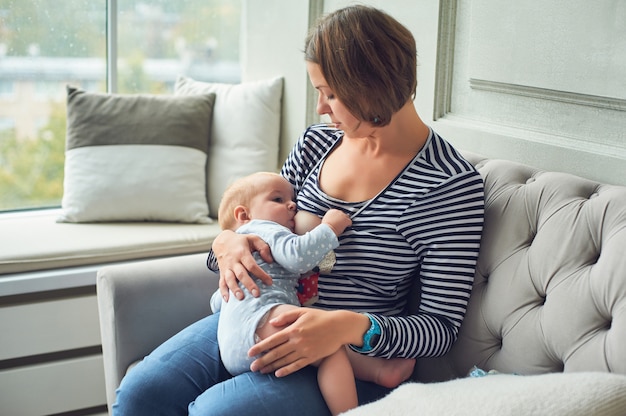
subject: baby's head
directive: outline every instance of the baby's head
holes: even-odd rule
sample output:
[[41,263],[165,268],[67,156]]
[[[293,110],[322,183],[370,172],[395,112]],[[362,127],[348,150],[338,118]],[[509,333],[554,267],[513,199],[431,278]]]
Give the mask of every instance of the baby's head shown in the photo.
[[219,207],[218,220],[222,229],[235,230],[249,221],[254,219],[274,221],[294,231],[294,218],[296,211],[293,186],[279,174],[268,172],[258,172],[238,179],[229,186],[224,193]]

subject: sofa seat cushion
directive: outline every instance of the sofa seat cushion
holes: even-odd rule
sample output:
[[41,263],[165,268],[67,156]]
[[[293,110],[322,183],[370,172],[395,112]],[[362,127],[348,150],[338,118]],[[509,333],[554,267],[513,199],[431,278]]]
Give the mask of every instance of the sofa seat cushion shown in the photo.
[[216,221],[211,224],[197,224],[141,222],[91,223],[86,224],[56,223],[60,210],[47,210],[28,214],[0,216],[0,275],[14,273],[108,263],[128,260],[204,252],[208,252],[213,240],[220,230]]

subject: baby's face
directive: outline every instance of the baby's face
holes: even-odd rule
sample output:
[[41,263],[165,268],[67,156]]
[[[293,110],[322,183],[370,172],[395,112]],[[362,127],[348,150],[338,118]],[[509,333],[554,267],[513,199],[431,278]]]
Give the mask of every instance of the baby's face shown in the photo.
[[307,211],[297,211],[295,218],[295,233],[301,235],[302,235],[311,230],[321,223],[321,219],[318,216]]
[[273,175],[269,176],[259,176],[258,193],[251,200],[249,204],[249,218],[253,219],[273,221],[286,227],[295,233],[294,218],[296,211],[296,204],[294,200],[294,191],[292,185],[279,175]]

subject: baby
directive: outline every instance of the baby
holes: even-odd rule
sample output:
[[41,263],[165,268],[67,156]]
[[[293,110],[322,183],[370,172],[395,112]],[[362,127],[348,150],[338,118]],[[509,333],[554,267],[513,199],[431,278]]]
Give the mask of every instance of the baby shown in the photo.
[[[231,295],[228,302],[223,302],[219,290],[214,293],[211,300],[211,307],[214,312],[220,311],[218,330],[218,341],[222,360],[227,370],[233,375],[249,371],[250,365],[256,357],[248,357],[248,350],[257,342],[270,336],[280,330],[267,323],[274,317],[292,308],[302,307],[297,290],[301,276],[322,264],[328,273],[334,263],[333,250],[339,246],[338,236],[351,224],[351,219],[345,213],[331,208],[321,219],[313,214],[301,211],[296,215],[293,186],[279,174],[262,172],[247,176],[236,181],[225,191],[219,209],[218,218],[221,227],[241,233],[248,233],[260,236],[270,247],[274,263],[267,263],[255,252],[255,260],[273,279],[272,285],[266,285],[255,279],[260,291],[260,297],[253,297],[244,286],[240,286],[245,295],[242,301]],[[401,363],[404,372],[391,382],[396,385],[410,376],[414,360],[372,358],[363,356],[343,348],[314,364],[318,367],[318,383],[323,396],[333,416],[358,406],[353,365],[359,378],[388,385],[388,377],[381,383],[380,374],[390,374],[384,369],[393,369],[395,375]]]

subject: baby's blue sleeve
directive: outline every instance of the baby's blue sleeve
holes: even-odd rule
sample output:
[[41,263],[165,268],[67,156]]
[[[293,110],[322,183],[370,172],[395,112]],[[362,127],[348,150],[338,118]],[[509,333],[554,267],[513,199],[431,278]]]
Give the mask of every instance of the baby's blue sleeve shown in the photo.
[[303,235],[297,235],[285,227],[266,221],[261,221],[255,220],[248,224],[256,222],[255,227],[247,230],[258,235],[269,244],[272,256],[275,261],[283,267],[293,273],[302,274],[313,269],[324,257],[330,251],[339,246],[338,238],[327,224],[320,224],[312,230]]

